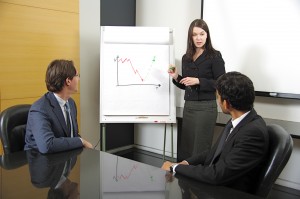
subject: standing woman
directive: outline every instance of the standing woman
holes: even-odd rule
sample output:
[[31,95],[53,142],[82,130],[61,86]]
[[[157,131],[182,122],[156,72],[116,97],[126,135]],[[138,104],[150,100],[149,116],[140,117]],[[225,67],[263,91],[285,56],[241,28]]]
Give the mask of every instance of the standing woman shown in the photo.
[[182,60],[182,76],[179,75],[176,67],[170,67],[168,72],[173,79],[173,83],[178,87],[185,90],[184,101],[185,99],[183,114],[182,133],[178,148],[178,161],[183,160],[195,154],[198,154],[210,148],[212,143],[214,129],[217,117],[217,108],[215,92],[215,80],[221,75],[225,73],[224,61],[220,52],[213,48],[211,41],[209,29],[205,21],[201,19],[195,19],[190,25],[188,32],[187,47],[186,54],[183,55]]

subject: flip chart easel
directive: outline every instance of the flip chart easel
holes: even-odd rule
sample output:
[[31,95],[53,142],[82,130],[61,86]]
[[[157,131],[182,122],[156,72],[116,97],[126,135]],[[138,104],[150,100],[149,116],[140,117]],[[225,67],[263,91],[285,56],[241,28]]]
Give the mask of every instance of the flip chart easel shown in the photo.
[[175,93],[171,78],[167,72],[170,64],[174,64],[173,30],[166,27],[137,27],[115,26],[101,26],[100,56],[100,120],[102,132],[102,147],[105,151],[105,123],[160,123],[169,124],[176,123]]

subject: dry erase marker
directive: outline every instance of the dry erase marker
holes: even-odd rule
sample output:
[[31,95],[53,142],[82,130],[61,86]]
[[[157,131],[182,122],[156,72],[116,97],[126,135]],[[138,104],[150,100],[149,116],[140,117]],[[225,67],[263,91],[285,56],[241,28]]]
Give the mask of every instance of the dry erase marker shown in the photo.
[[170,69],[173,73],[175,70],[175,66],[171,65],[170,64],[169,71]]

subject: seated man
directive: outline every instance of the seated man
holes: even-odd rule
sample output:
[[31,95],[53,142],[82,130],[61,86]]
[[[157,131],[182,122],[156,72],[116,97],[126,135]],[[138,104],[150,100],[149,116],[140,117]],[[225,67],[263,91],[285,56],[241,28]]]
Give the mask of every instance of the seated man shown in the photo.
[[51,153],[79,148],[83,147],[92,148],[92,144],[84,139],[79,137],[77,119],[77,111],[75,102],[71,97],[72,94],[78,91],[78,87],[79,75],[72,61],[64,60],[54,60],[49,65],[46,72],[46,85],[49,92],[48,92],[33,104],[30,109],[26,128],[25,143],[24,150],[37,149],[42,153]]
[[[229,72],[217,78],[216,89],[217,101],[224,114],[230,114],[231,118],[218,140],[212,149],[191,157],[179,163],[172,163],[167,161],[163,164],[162,168],[168,171],[172,171],[199,181],[215,185],[222,185],[241,190],[246,192],[253,193],[254,186],[257,180],[257,175],[264,163],[264,160],[268,152],[269,138],[265,122],[256,112],[253,108],[255,93],[252,81],[246,76],[237,72]],[[225,129],[229,129],[227,136]]]

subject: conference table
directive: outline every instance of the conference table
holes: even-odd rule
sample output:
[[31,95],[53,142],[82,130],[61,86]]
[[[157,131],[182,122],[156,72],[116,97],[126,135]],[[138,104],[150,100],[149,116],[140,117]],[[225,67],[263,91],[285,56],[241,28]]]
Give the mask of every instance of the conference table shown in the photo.
[[54,198],[63,198],[61,195],[67,196],[66,198],[97,199],[186,199],[190,198],[207,199],[235,199],[259,199],[259,197],[221,186],[214,186],[197,182],[179,175],[174,175],[159,168],[104,152],[91,149],[79,149],[75,150],[52,154],[45,155],[33,150],[23,151],[0,156],[1,169],[0,174],[0,198],[4,199],[27,198],[31,199]]

